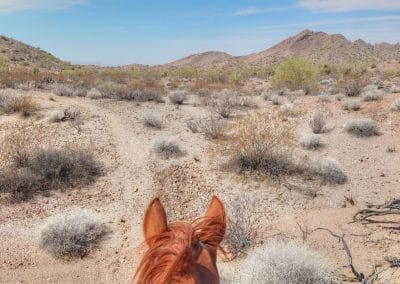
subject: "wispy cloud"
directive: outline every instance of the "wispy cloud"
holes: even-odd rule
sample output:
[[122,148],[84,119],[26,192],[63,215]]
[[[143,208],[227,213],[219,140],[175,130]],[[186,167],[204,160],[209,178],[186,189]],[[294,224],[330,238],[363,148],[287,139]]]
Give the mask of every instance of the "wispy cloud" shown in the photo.
[[234,13],[233,12],[233,16],[242,16],[258,14],[262,14],[276,12],[282,12],[286,11],[292,7],[280,7],[262,8],[253,7],[249,7],[244,9],[239,10]]
[[302,8],[313,11],[326,12],[341,12],[345,11],[368,10],[385,10],[400,9],[400,0],[299,0],[298,4]]
[[88,0],[0,0],[0,14],[12,13],[25,10],[50,9],[55,9],[66,8],[73,5],[82,4]]

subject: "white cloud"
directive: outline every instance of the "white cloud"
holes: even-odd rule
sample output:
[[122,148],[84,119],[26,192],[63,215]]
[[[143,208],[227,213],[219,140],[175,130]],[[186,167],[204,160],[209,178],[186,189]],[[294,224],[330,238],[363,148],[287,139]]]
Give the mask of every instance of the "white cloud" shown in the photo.
[[300,7],[308,10],[326,12],[340,12],[344,11],[365,10],[385,10],[400,9],[400,0],[300,0],[298,3]]
[[276,12],[283,12],[289,9],[291,7],[281,7],[263,8],[250,7],[243,9],[239,10],[234,13],[233,12],[233,16],[244,16],[249,15],[260,14]]
[[65,8],[74,5],[80,4],[87,1],[85,0],[0,0],[0,14],[4,14],[16,12],[24,10],[49,9],[56,9]]

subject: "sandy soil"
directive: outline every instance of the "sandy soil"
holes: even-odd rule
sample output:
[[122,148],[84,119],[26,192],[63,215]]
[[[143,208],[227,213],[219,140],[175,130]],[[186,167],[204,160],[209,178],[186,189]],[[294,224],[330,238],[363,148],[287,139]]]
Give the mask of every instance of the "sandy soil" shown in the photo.
[[[368,203],[381,203],[398,196],[400,181],[400,113],[389,112],[389,105],[400,94],[387,94],[382,101],[365,103],[359,112],[342,111],[341,104],[332,96],[329,102],[320,102],[317,97],[301,97],[295,100],[295,106],[303,112],[298,117],[298,135],[311,132],[307,124],[310,113],[321,109],[326,112],[331,131],[321,135],[326,147],[319,151],[313,152],[299,149],[299,154],[315,157],[333,157],[340,163],[349,180],[346,184],[337,186],[317,185],[314,189],[319,193],[313,198],[270,182],[241,177],[234,173],[221,170],[220,160],[209,149],[212,143],[201,134],[191,132],[186,125],[189,120],[206,116],[210,110],[195,103],[197,98],[193,95],[185,105],[177,107],[168,102],[164,104],[123,102],[110,100],[91,100],[87,98],[70,98],[53,96],[55,101],[49,100],[50,93],[30,92],[41,105],[41,111],[34,117],[23,120],[16,115],[0,117],[0,134],[6,133],[17,126],[33,135],[38,144],[58,146],[70,143],[77,143],[92,148],[105,167],[107,173],[90,186],[62,192],[56,192],[49,196],[38,196],[28,202],[12,204],[0,198],[0,283],[129,283],[144,249],[140,223],[145,206],[155,194],[167,195],[172,191],[181,192],[190,197],[177,207],[172,201],[166,205],[173,220],[183,216],[195,217],[200,216],[211,194],[216,193],[227,203],[237,196],[247,196],[256,200],[256,204],[249,209],[260,214],[259,224],[264,230],[263,240],[278,236],[301,239],[302,235],[298,225],[310,230],[319,227],[326,227],[339,234],[344,234],[353,254],[353,262],[359,270],[370,274],[376,265],[384,264],[383,256],[400,256],[400,235],[375,225],[364,225],[353,223],[352,215]],[[85,207],[96,211],[112,230],[108,238],[83,259],[66,261],[56,260],[38,248],[39,231],[47,217],[71,207]],[[350,276],[345,252],[335,238],[324,232],[316,232],[306,240],[311,246],[327,256],[332,264],[332,269]],[[376,119],[381,127],[382,135],[364,139],[351,136],[344,131],[343,126],[350,118],[369,117]],[[161,137],[173,137],[187,153],[181,158],[166,160],[160,159],[151,150],[153,142]],[[83,123],[81,132],[67,122],[49,123],[46,119],[52,111],[63,109],[73,105],[81,110]],[[162,130],[150,130],[142,124],[142,117],[148,112],[155,113],[161,117],[165,126]],[[277,107],[259,97],[251,97],[261,110]],[[220,259],[221,267],[227,270],[234,268],[236,264]],[[390,283],[400,283],[400,273],[394,273]],[[234,119],[253,109],[236,110]],[[397,146],[397,152],[391,153],[386,152],[387,146]],[[345,196],[351,196],[355,202],[354,206],[345,202]]]

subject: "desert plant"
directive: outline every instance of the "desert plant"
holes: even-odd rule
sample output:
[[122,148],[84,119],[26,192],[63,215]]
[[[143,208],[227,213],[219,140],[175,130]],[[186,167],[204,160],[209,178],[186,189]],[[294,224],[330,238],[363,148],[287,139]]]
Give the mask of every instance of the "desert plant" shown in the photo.
[[300,89],[304,89],[310,86],[316,86],[316,78],[318,71],[316,67],[312,64],[305,58],[297,57],[293,57],[295,58],[290,58],[281,63],[276,70],[273,78],[272,83],[275,88],[279,88],[286,87],[293,91]]
[[237,105],[238,101],[236,96],[231,93],[227,91],[223,91],[225,92],[214,94],[214,98],[212,100],[211,105],[213,110],[218,114],[224,118],[229,118],[233,112],[233,108]]
[[26,117],[38,110],[38,105],[34,101],[32,97],[27,95],[14,94],[8,91],[0,91],[0,112],[9,114],[14,113],[19,113]]
[[390,109],[393,111],[395,111],[400,112],[400,99],[396,99],[392,104]]
[[183,90],[178,90],[171,92],[169,96],[169,99],[172,104],[178,105],[182,105],[186,99],[188,94],[187,95],[187,91]]
[[108,231],[104,223],[92,212],[85,209],[75,208],[49,218],[44,226],[41,230],[40,237],[40,247],[50,254],[58,258],[67,257],[84,257],[94,245],[98,244],[104,237]]
[[276,91],[276,95],[281,96],[286,96],[290,94],[290,90],[288,88],[284,87],[281,88]]
[[258,172],[276,178],[292,173],[294,169],[292,161],[293,149],[295,138],[295,124],[293,120],[289,119],[284,119],[279,112],[275,112],[265,113],[257,112],[248,115],[242,119],[228,126],[226,133],[227,136],[222,143],[222,150],[230,156],[230,165],[240,171],[245,171]]
[[335,278],[329,267],[328,260],[315,251],[309,248],[306,244],[302,244],[294,241],[284,242],[280,241],[272,241],[260,248],[256,248],[242,263],[240,269],[241,273],[237,273],[223,277],[229,283],[245,283],[254,284],[259,283],[284,284],[288,283],[293,284],[331,284],[336,282]]
[[313,133],[317,134],[321,133],[325,130],[326,124],[326,120],[324,114],[321,112],[317,112],[313,114],[309,121],[309,125]]
[[336,160],[329,158],[321,158],[313,160],[309,164],[309,171],[311,175],[320,178],[324,182],[332,184],[342,184],[346,182],[347,178],[341,169],[339,164]]
[[285,101],[282,97],[275,95],[271,97],[271,101],[273,105],[282,105],[286,102]]
[[347,132],[355,135],[361,137],[366,137],[375,136],[380,134],[379,128],[377,124],[374,120],[370,119],[354,119],[345,124],[344,128]]
[[210,139],[216,139],[220,138],[224,135],[224,131],[226,126],[226,122],[222,119],[213,115],[209,115],[208,117],[188,122],[188,126],[192,131],[194,133],[200,132]]
[[300,140],[300,144],[306,149],[311,150],[316,150],[322,147],[323,147],[324,144],[322,142],[320,137],[314,134],[309,134],[311,135],[306,135]]
[[289,116],[293,116],[297,114],[294,104],[290,103],[285,103],[287,104],[281,105],[279,110],[282,115]]
[[167,159],[173,157],[178,157],[183,155],[184,153],[181,149],[178,143],[172,140],[171,140],[164,138],[159,140],[158,140],[154,143],[153,148],[156,154],[163,157]]
[[363,100],[367,102],[370,101],[374,101],[381,100],[383,97],[383,92],[377,89],[369,89],[364,92],[362,96],[363,96]]
[[359,101],[347,101],[342,104],[343,109],[346,110],[357,111],[361,109],[361,102]]
[[344,94],[347,96],[351,97],[360,95],[363,89],[367,84],[366,79],[362,77],[358,77],[356,78],[347,78],[343,83]]
[[98,99],[102,98],[102,94],[101,93],[98,89],[94,88],[90,89],[87,93],[87,97],[91,99]]
[[163,127],[161,119],[155,115],[151,113],[146,113],[143,119],[143,124],[147,127],[151,128],[160,129]]

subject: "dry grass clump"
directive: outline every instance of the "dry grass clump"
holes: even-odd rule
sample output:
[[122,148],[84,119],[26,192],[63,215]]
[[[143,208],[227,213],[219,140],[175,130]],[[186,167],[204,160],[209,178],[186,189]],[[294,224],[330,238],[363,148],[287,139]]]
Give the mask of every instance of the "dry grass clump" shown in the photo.
[[286,103],[283,105],[281,105],[279,110],[282,115],[289,116],[294,116],[298,113],[297,112],[295,108],[294,104],[290,103]]
[[29,116],[39,109],[37,104],[36,104],[31,96],[18,94],[14,94],[8,91],[0,90],[0,113],[12,114],[13,113],[19,113],[25,117]]
[[184,153],[181,149],[178,143],[172,140],[171,140],[164,138],[163,139],[157,140],[153,146],[153,149],[155,153],[162,157],[167,159],[172,158],[181,157]]
[[227,154],[230,158],[230,165],[240,171],[258,172],[274,178],[278,178],[282,176],[290,173],[294,170],[292,161],[293,149],[295,142],[295,124],[293,120],[285,118],[278,112],[273,112],[265,113],[257,112],[248,115],[242,119],[230,125],[227,129],[226,133],[227,137],[222,144],[221,150]]
[[396,99],[392,104],[390,109],[393,111],[395,111],[400,112],[400,99]]
[[323,147],[324,145],[322,142],[320,137],[314,134],[310,134],[305,136],[300,140],[300,144],[306,149],[311,150],[317,150]]
[[308,169],[311,175],[314,176],[319,177],[323,182],[331,184],[342,184],[347,181],[347,177],[342,171],[339,164],[336,160],[329,158],[321,158],[311,161],[308,166]]
[[359,137],[367,137],[380,135],[380,133],[378,125],[374,120],[370,119],[355,119],[350,121],[345,124],[344,128],[347,132],[355,135]]
[[189,121],[187,125],[190,130],[194,133],[200,132],[206,136],[206,138],[211,139],[218,139],[224,136],[224,131],[226,127],[226,122],[222,119],[213,115],[211,115],[208,117],[196,120]]
[[315,251],[309,248],[306,244],[302,244],[294,241],[284,242],[272,241],[260,248],[255,249],[241,264],[240,273],[237,272],[232,275],[225,276],[227,283],[260,283],[283,284],[289,283],[292,284],[302,284],[306,283],[319,284],[328,284],[337,283],[328,263],[327,259]]
[[382,100],[383,96],[384,93],[381,91],[377,89],[369,89],[363,93],[363,100],[367,102],[372,101]]
[[355,111],[357,111],[361,109],[361,102],[359,101],[347,101],[343,103],[342,106],[344,110]]
[[172,92],[171,92],[169,96],[169,99],[172,104],[178,105],[182,105],[187,98],[188,94],[187,91],[183,90],[177,90]]
[[218,114],[224,118],[228,118],[232,115],[233,109],[238,103],[238,101],[237,96],[226,90],[221,93],[215,94],[214,93],[214,97],[211,102],[212,109]]
[[40,247],[50,254],[57,258],[68,257],[84,257],[94,245],[100,242],[108,232],[106,227],[102,221],[92,212],[85,209],[76,208],[49,218],[41,231],[40,238]]
[[29,153],[25,151],[16,152],[15,156],[10,157],[12,162],[10,166],[1,171],[0,184],[0,192],[5,192],[10,193],[13,198],[20,199],[25,199],[38,192],[44,192],[55,189],[63,189],[91,183],[101,174],[101,168],[99,164],[95,159],[93,154],[90,150],[72,147],[67,147],[63,149],[39,149]]
[[87,94],[87,90],[85,87],[79,86],[72,86],[64,84],[54,84],[50,86],[50,90],[55,94],[60,96],[71,97],[76,96],[81,97],[85,97]]
[[314,134],[318,134],[323,133],[325,129],[326,125],[326,119],[323,113],[321,112],[317,112],[313,114],[309,121],[309,125]]
[[285,103],[285,99],[284,99],[280,96],[275,95],[271,97],[271,101],[273,105],[283,105]]
[[143,119],[143,124],[147,127],[157,129],[162,129],[163,125],[161,119],[155,115],[151,113],[146,113]]
[[102,94],[101,93],[98,89],[94,88],[90,89],[87,93],[87,97],[91,99],[98,99],[102,98]]

